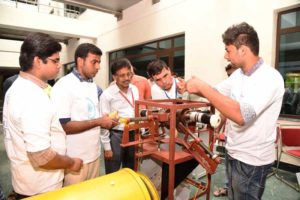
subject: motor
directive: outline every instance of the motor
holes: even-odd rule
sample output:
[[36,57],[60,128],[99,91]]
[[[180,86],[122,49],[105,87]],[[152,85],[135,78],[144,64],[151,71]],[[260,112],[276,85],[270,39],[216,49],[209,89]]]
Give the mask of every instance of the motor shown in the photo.
[[211,114],[205,113],[199,110],[195,110],[186,109],[179,111],[177,113],[178,120],[179,119],[183,124],[195,122],[197,123],[198,122],[206,124],[208,124],[212,127],[215,128],[219,126],[221,122],[221,120],[220,116],[215,114]]

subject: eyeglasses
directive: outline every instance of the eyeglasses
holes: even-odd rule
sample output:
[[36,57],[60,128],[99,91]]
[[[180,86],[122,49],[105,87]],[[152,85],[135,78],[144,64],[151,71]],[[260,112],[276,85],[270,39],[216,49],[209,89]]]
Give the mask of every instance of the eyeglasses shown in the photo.
[[59,58],[54,59],[50,58],[46,58],[47,60],[51,60],[53,63],[58,65],[60,62]]

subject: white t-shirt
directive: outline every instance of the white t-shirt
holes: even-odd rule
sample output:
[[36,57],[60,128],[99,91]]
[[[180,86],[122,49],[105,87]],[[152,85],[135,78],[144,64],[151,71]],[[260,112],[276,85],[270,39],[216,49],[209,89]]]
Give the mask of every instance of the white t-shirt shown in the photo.
[[241,105],[246,104],[251,106],[254,110],[256,114],[256,118],[243,126],[241,126],[228,119],[227,134],[227,142],[226,147],[230,156],[243,162],[252,165],[259,166],[272,163],[275,159],[275,148],[274,144],[276,137],[276,124],[279,114],[281,108],[284,91],[284,84],[283,79],[279,72],[273,68],[263,63],[254,73],[248,76],[243,73],[241,69],[236,70],[230,77],[215,87],[217,90],[223,94],[239,102]]
[[155,83],[151,86],[151,91],[152,99],[177,99],[182,97],[182,95],[178,93],[176,83],[179,81],[173,77],[173,83],[171,89],[167,91],[162,89]]
[[48,96],[39,86],[32,82],[19,76],[7,93],[4,104],[3,121],[5,146],[7,154],[10,160],[12,177],[12,184],[14,189],[17,193],[29,196],[54,190],[62,187],[63,174],[63,170],[48,170],[36,168],[33,168],[27,156],[27,152],[36,152],[44,150],[50,147],[55,151],[64,156],[66,151],[65,142],[65,134],[58,120],[55,116],[54,109]]
[[[105,89],[100,98],[100,115],[107,114],[117,111],[119,116],[120,117],[127,118],[134,117],[134,106],[135,100],[139,100],[139,93],[137,87],[131,84],[129,84],[129,86],[128,90],[126,94],[121,92],[119,88],[116,83],[111,84],[107,89]],[[109,131],[105,129],[101,129],[101,140],[104,146],[105,151],[106,150],[110,150],[110,146]],[[124,130],[124,124],[121,124],[117,126],[112,129],[120,130]]]
[[[69,119],[72,121],[81,121],[94,119],[99,117],[99,102],[98,98],[97,87],[94,82],[81,82],[78,77],[75,76],[74,73],[69,73],[69,74],[61,78],[54,86],[51,93],[51,98],[53,102],[56,109],[57,113],[59,119]],[[92,162],[96,160],[100,155],[100,127],[96,127],[89,130],[79,133],[75,134],[67,135],[67,155],[71,157],[77,157],[83,160],[84,164]]]

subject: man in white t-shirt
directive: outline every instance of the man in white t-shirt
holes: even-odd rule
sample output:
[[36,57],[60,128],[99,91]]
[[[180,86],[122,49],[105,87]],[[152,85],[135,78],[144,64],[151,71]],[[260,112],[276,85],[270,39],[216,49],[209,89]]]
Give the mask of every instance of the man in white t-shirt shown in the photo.
[[[163,60],[157,59],[150,62],[147,67],[147,71],[148,75],[153,82],[153,84],[151,87],[151,91],[152,99],[156,100],[159,99],[181,99],[182,95],[177,89],[177,84],[179,81],[179,79],[173,76],[171,70]],[[161,178],[162,170],[161,163],[153,159],[145,159],[142,164],[142,169],[145,174],[147,174],[154,183],[159,192],[161,188]],[[189,197],[190,191],[183,182],[176,188],[176,189],[174,194],[178,200],[181,199],[188,199]],[[160,146],[163,148],[167,148],[169,146],[164,144]],[[176,146],[178,149],[182,147]]]
[[10,162],[12,178],[12,184],[14,192],[12,195],[15,199],[19,199],[55,190],[61,188],[64,175],[64,168],[78,173],[82,165],[82,160],[78,158],[72,158],[65,155],[66,149],[65,138],[65,134],[55,115],[53,107],[49,95],[50,87],[46,82],[56,77],[61,66],[59,53],[61,49],[61,45],[54,39],[47,34],[39,33],[31,33],[25,39],[21,47],[19,60],[21,71],[18,77],[7,92],[5,97],[3,117],[4,139],[6,151]]
[[226,51],[224,58],[239,68],[227,79],[217,85],[215,89],[203,81],[194,77],[186,83],[183,81],[178,84],[179,91],[185,91],[186,88],[189,93],[201,95],[208,99],[213,106],[221,112],[228,120],[227,129],[227,139],[226,148],[228,151],[227,171],[229,183],[228,194],[229,199],[261,199],[265,186],[267,174],[271,172],[271,168],[275,159],[275,151],[276,125],[282,103],[284,91],[284,84],[283,79],[279,72],[265,63],[259,56],[259,40],[256,32],[253,27],[244,22],[232,26],[227,29],[222,36]]
[[97,73],[100,68],[100,61],[102,53],[100,49],[94,45],[89,43],[83,43],[78,46],[75,52],[75,57],[76,67],[67,75],[61,78],[54,86],[52,92],[52,100],[56,108],[57,114],[61,124],[67,135],[67,155],[79,157],[82,159],[84,164],[79,173],[75,173],[66,171],[64,183],[65,186],[73,184],[97,177],[100,171],[100,152],[101,148],[100,141],[100,127],[109,129],[117,124],[117,121],[108,117],[107,115],[99,116],[99,109],[98,88],[92,79]]
[[[130,83],[133,75],[131,68],[131,62],[127,59],[123,58],[115,61],[111,65],[111,72],[113,77],[115,81],[106,89],[103,92],[100,98],[100,111],[102,116],[109,113],[117,112],[120,118],[129,118],[134,117],[134,112],[135,100],[139,100],[139,93],[137,87]],[[110,130],[105,129],[101,129],[101,140],[104,146],[105,166],[106,174],[118,171],[122,165],[123,168],[126,167],[134,169],[134,156],[135,150],[134,146],[130,147],[123,148],[120,146],[123,136],[124,124],[120,123],[118,126],[114,127]],[[129,136],[130,141],[134,139],[134,132],[131,131]]]

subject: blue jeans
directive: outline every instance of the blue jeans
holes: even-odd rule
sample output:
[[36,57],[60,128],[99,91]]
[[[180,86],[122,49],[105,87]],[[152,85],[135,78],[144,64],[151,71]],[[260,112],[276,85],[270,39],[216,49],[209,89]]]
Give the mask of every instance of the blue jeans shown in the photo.
[[272,170],[273,163],[261,166],[255,166],[247,164],[233,158],[228,155],[227,170],[229,184],[228,182],[229,189],[228,187],[228,198],[233,200],[260,200],[264,191],[267,176]]

